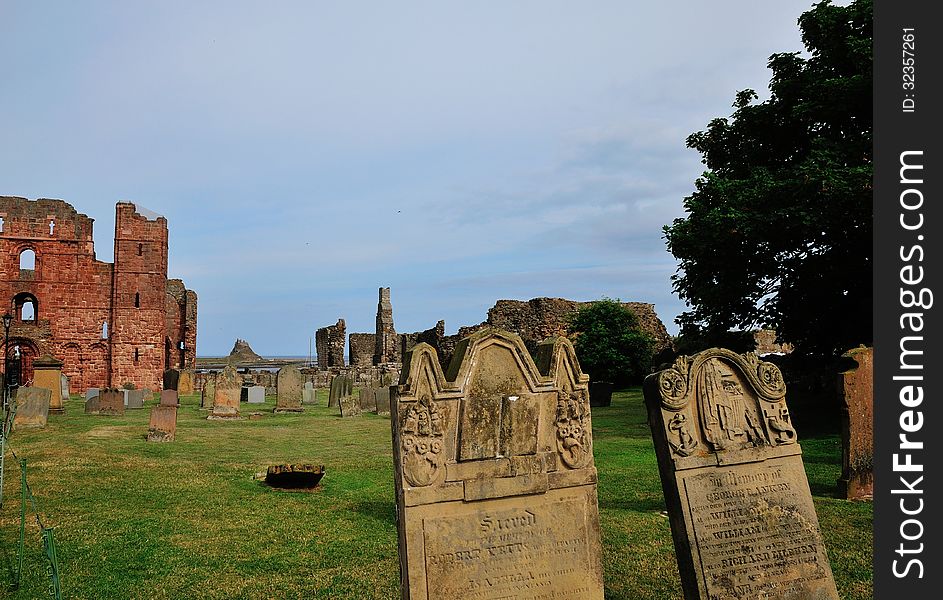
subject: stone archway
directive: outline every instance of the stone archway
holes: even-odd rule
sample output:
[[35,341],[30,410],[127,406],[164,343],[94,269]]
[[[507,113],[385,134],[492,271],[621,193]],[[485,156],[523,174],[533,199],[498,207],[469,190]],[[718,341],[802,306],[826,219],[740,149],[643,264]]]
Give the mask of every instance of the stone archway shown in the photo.
[[9,341],[9,359],[19,359],[19,369],[20,373],[19,382],[19,386],[26,386],[31,385],[33,378],[33,361],[40,356],[38,347],[36,343],[28,338],[18,337],[11,337]]

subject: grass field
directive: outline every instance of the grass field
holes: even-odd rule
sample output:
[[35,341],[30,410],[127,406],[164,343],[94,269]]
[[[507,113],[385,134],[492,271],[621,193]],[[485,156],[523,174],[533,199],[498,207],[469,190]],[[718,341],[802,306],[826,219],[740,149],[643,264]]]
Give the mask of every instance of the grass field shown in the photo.
[[[145,442],[150,405],[120,417],[85,416],[81,399],[68,400],[66,415],[51,415],[47,429],[13,432],[10,446],[28,462],[28,478],[45,524],[55,527],[63,595],[70,599],[171,598],[339,598],[360,600],[398,598],[398,569],[389,418],[366,414],[359,418],[341,419],[321,395],[320,404],[300,414],[272,415],[273,399],[251,408],[265,413],[263,419],[234,422],[206,421],[195,396],[182,398],[175,443]],[[680,599],[680,584],[656,464],[639,389],[615,393],[612,407],[593,409],[606,599]],[[872,506],[866,503],[852,503],[834,498],[835,482],[841,470],[838,435],[802,439],[806,469],[841,597],[871,599]],[[30,509],[27,514],[25,569],[20,590],[7,593],[17,547],[20,489],[18,468],[8,453],[3,505],[0,511],[0,597],[30,599],[46,597],[47,580],[38,527]],[[322,490],[311,494],[272,491],[253,478],[269,464],[306,462],[326,465]]]

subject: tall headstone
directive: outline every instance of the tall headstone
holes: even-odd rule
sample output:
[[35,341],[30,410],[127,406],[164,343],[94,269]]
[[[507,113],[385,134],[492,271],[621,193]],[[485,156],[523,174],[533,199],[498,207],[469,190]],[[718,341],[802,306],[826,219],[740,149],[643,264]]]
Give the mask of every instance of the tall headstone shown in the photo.
[[251,386],[246,389],[247,395],[246,402],[254,404],[265,404],[265,386]]
[[276,381],[276,404],[274,412],[301,412],[303,399],[303,376],[299,369],[293,365],[288,365],[278,370]]
[[644,391],[685,599],[712,600],[755,598],[802,600],[838,599],[837,591],[818,524],[796,437],[785,400],[786,389],[779,369],[751,353],[741,355],[717,347],[690,357],[680,357],[672,367],[646,377]]
[[312,382],[305,382],[302,392],[302,404],[316,404],[316,390]]
[[348,377],[344,375],[337,375],[331,379],[328,406],[331,407],[337,407],[340,399],[345,396],[349,396],[352,392],[352,380]]
[[206,418],[214,420],[240,419],[240,398],[242,386],[242,381],[233,365],[228,365],[216,376],[214,400],[211,414]]
[[42,428],[46,427],[50,405],[51,391],[46,388],[34,387],[21,387],[16,390],[15,402],[17,406],[13,424],[14,429]]
[[[162,404],[152,408],[150,419],[147,441],[162,442],[167,442],[175,440],[177,409],[177,405],[166,405]],[[165,393],[170,392],[176,395],[176,390],[164,390]]]
[[167,406],[178,407],[179,405],[179,396],[177,390],[167,389],[161,391],[160,397],[160,401],[159,405],[167,407]]
[[64,374],[61,374],[60,377],[61,392],[63,400],[69,399],[70,394],[70,381],[68,376]]
[[98,414],[116,416],[124,415],[125,411],[125,397],[124,390],[110,388],[106,388],[101,391],[99,395],[99,410]]
[[389,415],[391,410],[390,401],[390,387],[381,387],[375,389],[376,411],[377,415]]
[[146,390],[126,390],[125,395],[127,403],[126,407],[129,409],[136,409],[143,408],[145,394]]
[[361,387],[359,390],[359,404],[362,411],[367,412],[376,412],[377,408],[377,400],[376,396],[377,388],[369,387]]
[[163,379],[162,390],[178,390],[180,376],[180,372],[176,369],[169,369],[163,372]]
[[51,393],[50,396],[49,413],[63,413],[65,410],[63,403],[62,387],[61,380],[61,370],[63,363],[50,354],[46,354],[33,361],[33,367],[34,371],[33,380],[33,387],[48,389]]
[[204,380],[203,388],[201,392],[201,410],[212,410],[216,391],[216,375],[212,373],[207,373]]
[[841,407],[842,473],[838,482],[839,494],[848,500],[870,500],[873,495],[873,347],[859,347],[849,351],[843,355],[855,361],[857,366],[839,374],[839,390],[841,394]]
[[392,403],[393,448],[403,600],[428,600],[482,598],[554,598],[602,600],[603,588],[596,482],[586,375],[581,373],[571,342],[560,338],[540,344],[537,366],[519,336],[488,328],[464,339],[457,347],[447,375],[442,372],[434,347],[421,342],[406,356],[401,384],[394,388]]
[[177,390],[179,395],[190,395],[194,393],[194,371],[187,369],[179,371],[178,385]]

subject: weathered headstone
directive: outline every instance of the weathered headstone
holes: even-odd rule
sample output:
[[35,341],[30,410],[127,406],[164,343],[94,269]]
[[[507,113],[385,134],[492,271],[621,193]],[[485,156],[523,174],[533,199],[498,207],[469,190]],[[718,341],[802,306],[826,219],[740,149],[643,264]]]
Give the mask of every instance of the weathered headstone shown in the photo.
[[207,373],[204,382],[203,388],[201,394],[201,410],[212,410],[216,391],[216,378],[215,374]]
[[328,407],[334,407],[338,406],[338,402],[341,397],[350,395],[352,391],[352,381],[349,377],[342,375],[337,375],[331,379]]
[[341,416],[346,417],[360,416],[362,412],[358,399],[350,395],[346,395],[341,397],[338,402]]
[[177,390],[168,390],[166,389],[161,391],[160,398],[160,406],[168,406],[179,407],[179,398]]
[[136,409],[143,408],[145,394],[145,390],[126,390],[127,408],[130,409]]
[[255,404],[265,404],[265,386],[251,386],[247,388],[247,402]]
[[402,592],[404,600],[520,598],[603,599],[603,587],[596,482],[586,376],[581,373],[571,342],[562,338],[541,343],[537,367],[519,336],[487,328],[460,342],[447,375],[443,374],[433,347],[421,342],[405,357],[403,383],[394,388],[392,403],[393,444]]
[[124,399],[126,390],[106,388],[102,390],[99,395],[99,410],[98,414],[116,416],[125,414],[125,403]]
[[855,500],[870,500],[873,495],[873,347],[859,347],[849,351],[843,356],[855,360],[857,366],[839,374],[839,387],[842,402],[841,406],[842,474],[838,482],[839,494],[846,499]]
[[685,599],[714,600],[753,598],[809,600],[838,599],[838,595],[819,528],[796,437],[785,401],[786,388],[778,367],[762,361],[753,353],[742,355],[716,348],[676,360],[673,367],[648,376],[645,381],[645,396]]
[[88,388],[86,392],[86,400],[89,400],[100,395],[100,388]]
[[32,387],[21,387],[16,390],[15,402],[17,406],[13,425],[15,429],[44,428],[47,423],[48,415],[50,411],[50,400],[53,393],[46,388]]
[[276,404],[274,412],[301,412],[303,399],[303,376],[299,369],[293,365],[288,365],[278,370],[276,381]]
[[163,381],[162,390],[178,390],[180,375],[180,371],[173,369],[169,369],[163,372]]
[[235,368],[230,365],[224,368],[216,377],[214,397],[212,411],[207,419],[240,419],[240,396],[242,388],[242,382]]
[[63,363],[50,354],[45,354],[33,361],[33,382],[32,387],[43,388],[50,390],[50,398],[49,413],[63,413],[65,410],[63,403],[62,387],[61,380],[61,368]]
[[68,399],[70,395],[70,381],[68,376],[64,374],[60,374],[60,378],[61,392],[63,399]]
[[302,404],[316,404],[316,390],[312,382],[305,382],[302,392]]
[[[176,405],[166,405],[162,404],[152,408],[150,419],[147,441],[164,442],[174,441],[175,437],[177,409]],[[164,392],[171,392],[176,396],[176,390],[164,390]]]
[[122,389],[120,390],[123,396],[123,405],[127,408],[129,404],[129,395],[131,390],[126,389]]
[[359,391],[359,404],[362,411],[367,412],[376,412],[377,406],[376,392],[378,388],[368,387],[362,387]]
[[194,391],[194,374],[192,370],[186,369],[179,372],[178,385],[177,390],[179,395],[191,395]]
[[380,415],[389,415],[391,410],[390,405],[390,387],[381,387],[375,389],[376,409],[376,413]]
[[84,410],[85,414],[91,414],[95,415],[100,414],[100,394],[96,394],[85,401]]

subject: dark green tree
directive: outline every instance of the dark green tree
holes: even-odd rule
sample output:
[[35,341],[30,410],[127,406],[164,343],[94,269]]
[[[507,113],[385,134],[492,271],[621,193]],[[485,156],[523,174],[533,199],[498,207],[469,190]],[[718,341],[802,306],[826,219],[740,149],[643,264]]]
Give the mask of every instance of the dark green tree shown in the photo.
[[608,381],[619,387],[639,382],[650,372],[654,346],[653,338],[641,330],[636,315],[627,307],[617,300],[603,299],[584,306],[572,317],[569,331],[576,334],[575,349],[582,369],[595,381]]
[[770,56],[769,99],[760,103],[753,89],[737,92],[732,117],[711,120],[706,130],[690,135],[686,145],[699,151],[708,170],[695,182],[695,192],[684,200],[687,216],[664,228],[668,249],[680,262],[672,287],[691,309],[677,319],[683,333],[696,332],[710,340],[729,330],[766,326],[776,328],[781,338],[808,354],[831,355],[872,339],[872,1],[858,0],[842,8],[824,0],[798,18],[806,53],[781,53]]

